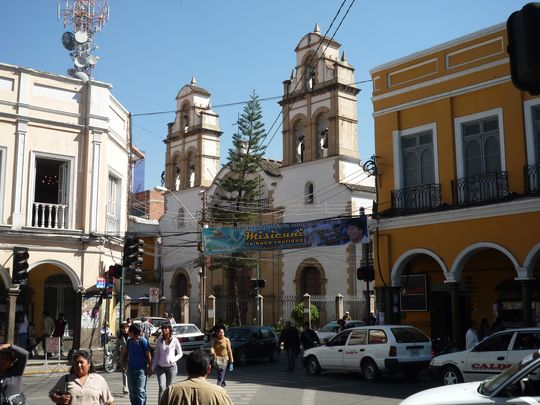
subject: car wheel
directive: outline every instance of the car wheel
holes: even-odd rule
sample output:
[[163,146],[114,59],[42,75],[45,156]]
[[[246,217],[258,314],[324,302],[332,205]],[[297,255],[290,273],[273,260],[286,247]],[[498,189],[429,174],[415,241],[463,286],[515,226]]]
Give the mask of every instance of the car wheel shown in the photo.
[[378,379],[379,374],[379,370],[375,362],[371,359],[367,359],[362,362],[362,366],[361,367],[362,373],[365,379],[369,381],[374,381]]
[[240,351],[237,355],[235,360],[235,364],[236,364],[239,366],[245,366],[247,363],[247,357],[244,351]]
[[270,362],[277,362],[279,359],[280,352],[277,348],[273,350],[269,357]]
[[460,372],[456,367],[452,366],[445,366],[441,372],[441,380],[444,385],[451,385],[461,383],[463,382],[463,378]]
[[309,356],[306,360],[305,367],[306,365],[306,370],[309,374],[313,375],[317,375],[321,373],[321,368],[319,364],[317,359],[313,356]]

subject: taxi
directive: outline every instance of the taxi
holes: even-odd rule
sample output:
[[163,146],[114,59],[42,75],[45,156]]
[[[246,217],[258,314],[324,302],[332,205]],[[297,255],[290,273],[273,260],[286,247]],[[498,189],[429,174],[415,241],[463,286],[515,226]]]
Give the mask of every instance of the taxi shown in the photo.
[[433,379],[439,380],[445,385],[449,385],[472,381],[480,381],[498,374],[520,361],[524,356],[540,348],[540,328],[522,328],[502,331],[489,336],[472,348],[468,350],[436,356],[431,360],[428,372]]
[[404,373],[406,378],[412,380],[418,377],[419,372],[427,367],[431,359],[431,339],[415,327],[403,325],[374,325],[353,328],[344,330],[332,338],[324,345],[304,351],[304,364],[308,373],[316,375],[325,370],[338,370],[360,372],[368,381],[376,380],[381,373]]
[[510,405],[526,404],[531,405],[540,403],[540,351],[536,350],[502,372],[482,382],[471,382],[434,388],[419,392],[405,399],[399,405],[495,405],[499,404]]

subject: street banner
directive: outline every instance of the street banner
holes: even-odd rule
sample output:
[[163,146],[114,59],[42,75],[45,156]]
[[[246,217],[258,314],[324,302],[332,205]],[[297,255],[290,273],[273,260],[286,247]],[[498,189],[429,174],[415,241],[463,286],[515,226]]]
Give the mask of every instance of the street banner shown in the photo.
[[265,250],[279,250],[338,245],[369,243],[369,235],[367,217],[364,215],[356,217],[324,219],[314,221],[294,223],[267,224],[233,228],[234,227],[203,228],[202,233],[204,255],[227,254],[242,252],[251,252]]

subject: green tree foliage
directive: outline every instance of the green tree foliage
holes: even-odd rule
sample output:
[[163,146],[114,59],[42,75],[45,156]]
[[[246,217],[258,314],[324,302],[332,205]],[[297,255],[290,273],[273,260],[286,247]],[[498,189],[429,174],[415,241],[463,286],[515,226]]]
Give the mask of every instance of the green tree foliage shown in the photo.
[[[209,207],[209,214],[212,222],[217,225],[230,226],[240,226],[254,223],[259,220],[258,209],[260,194],[260,183],[259,176],[260,164],[266,148],[262,144],[266,134],[262,120],[262,111],[258,97],[253,91],[238,120],[238,130],[233,136],[233,146],[228,152],[228,161],[226,165],[229,170],[225,177],[216,181],[217,187],[216,197]],[[239,296],[248,292],[238,290],[238,277],[241,272],[250,272],[256,265],[257,261],[247,254],[243,253],[236,253],[229,256],[213,257],[211,270],[222,269],[228,273],[229,283],[228,293],[232,293],[236,299],[235,312],[236,321],[240,324],[245,317],[240,311]]]
[[[297,327],[303,325],[304,321],[304,309],[305,307],[303,301],[295,306],[291,313],[291,317],[295,322]],[[317,307],[313,304],[312,303],[310,307],[311,309],[311,319],[314,323],[315,322],[319,319],[319,311]]]

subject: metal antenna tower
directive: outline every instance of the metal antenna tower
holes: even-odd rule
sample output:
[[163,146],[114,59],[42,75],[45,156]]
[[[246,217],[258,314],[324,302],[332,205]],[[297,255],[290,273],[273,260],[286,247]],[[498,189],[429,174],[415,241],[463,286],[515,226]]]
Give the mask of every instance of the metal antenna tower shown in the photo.
[[86,81],[90,79],[93,69],[99,58],[92,53],[97,47],[94,42],[94,35],[101,30],[109,18],[109,9],[108,0],[64,0],[58,0],[58,19],[62,18],[64,27],[71,27],[72,31],[65,32],[62,36],[62,42],[64,46],[69,52],[74,64],[73,68],[68,69],[68,74],[81,80]]

